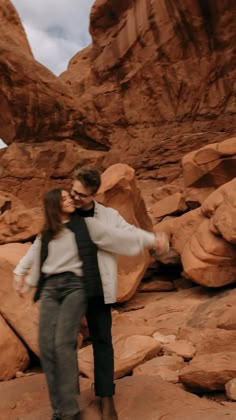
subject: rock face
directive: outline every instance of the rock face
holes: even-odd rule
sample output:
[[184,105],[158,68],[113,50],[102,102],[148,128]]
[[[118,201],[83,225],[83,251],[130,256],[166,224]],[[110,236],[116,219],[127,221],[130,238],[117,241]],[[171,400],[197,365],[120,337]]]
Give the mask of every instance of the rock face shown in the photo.
[[[114,351],[114,357],[115,369],[114,373],[115,379],[122,377],[131,372],[133,368],[143,362],[144,358],[145,359],[151,358],[158,354],[161,349],[161,345],[156,340],[151,337],[139,335],[133,335],[129,336],[121,335],[117,335],[113,341]],[[79,350],[79,364],[81,373],[93,380],[94,377],[93,372],[93,351],[91,345]]]
[[[140,420],[144,419],[149,420],[165,418],[165,420],[185,420],[189,419],[194,420],[235,420],[235,404],[230,402],[220,404],[215,401],[210,401],[205,398],[200,398],[172,384],[167,383],[159,378],[154,376],[144,375],[140,375],[123,378],[117,382],[115,400],[119,419]],[[1,397],[0,406],[1,414],[3,419],[15,420],[17,418],[24,418],[28,420],[39,420],[50,418],[51,412],[47,395],[44,375],[35,375],[18,379],[0,384]],[[82,384],[81,405],[84,420],[100,420],[101,416],[99,405],[99,400],[95,400],[91,392],[87,383]],[[11,404],[14,399],[15,405]]]
[[12,284],[14,264],[9,263],[7,259],[0,258],[0,274],[1,278],[0,289],[0,312],[1,314],[7,322],[35,354],[39,355],[38,344],[38,305],[33,303],[32,294],[27,295],[22,298],[17,295],[13,288]]
[[177,173],[180,159],[183,154],[206,143],[222,140],[235,132],[235,57],[234,42],[236,29],[234,20],[236,3],[231,0],[217,0],[213,3],[209,0],[183,0],[180,5],[173,0],[166,2],[155,0],[119,1],[97,0],[92,8],[90,28],[93,40],[92,45],[72,58],[67,71],[58,78],[34,60],[17,13],[9,0],[3,0],[0,9],[1,34],[0,85],[0,116],[1,136],[8,145],[14,142],[40,143],[51,140],[73,140],[85,147],[106,150],[111,149],[107,154],[106,167],[121,160],[132,165],[140,174],[152,172],[160,175],[164,166],[166,178]]
[[236,237],[235,212],[236,204],[235,200],[236,182],[236,178],[231,181],[223,185],[209,196],[202,205],[201,210],[205,218],[199,225],[187,242],[182,251],[181,256],[184,270],[188,277],[197,282],[206,286],[217,287],[235,282],[236,276],[236,267],[235,263],[236,253]]
[[[83,116],[79,110],[79,105],[75,101],[69,86],[60,80],[47,69],[35,61],[31,51],[19,18],[15,9],[9,0],[2,0],[0,9],[1,35],[0,46],[2,51],[0,61],[0,115],[1,137],[7,145],[14,141],[23,141],[35,143],[53,139],[56,140],[62,140],[67,138],[78,139],[83,130],[82,124]],[[83,140],[81,135],[81,144],[85,144],[88,146],[90,142],[88,136]],[[91,143],[96,149],[96,143],[91,138]]]
[[220,143],[214,143],[203,147],[186,155],[182,160],[183,169],[185,185],[187,186],[204,187],[217,187],[233,179],[236,175],[236,137],[232,137]]
[[[155,0],[119,1],[97,0],[92,8],[90,29],[93,40],[92,46],[77,54],[69,63],[68,70],[61,75],[61,79],[71,85],[73,93],[85,103],[86,109],[87,130],[99,141],[102,130],[112,145],[108,159],[120,158],[142,172],[145,168],[153,170],[163,165],[171,169],[183,153],[198,147],[204,143],[207,137],[209,143],[225,138],[224,132],[235,133],[235,86],[233,82],[235,75],[235,51],[233,47],[236,32],[234,20],[236,5],[232,0],[200,1],[191,0],[162,2]],[[98,128],[93,127],[94,121],[98,122]]]
[[0,381],[5,381],[11,379],[15,377],[17,371],[23,371],[28,368],[29,362],[29,356],[27,350],[19,339],[9,327],[0,314],[0,335],[1,339],[0,346],[1,364],[0,369]]
[[48,141],[44,143],[12,143],[5,152],[0,161],[0,184],[4,191],[10,191],[23,201],[26,205],[31,207],[39,205],[45,192],[57,187],[71,188],[71,180],[73,172],[77,166],[88,165],[99,170],[103,169],[104,152],[93,150],[86,150],[74,141],[68,140],[62,141]]
[[[152,231],[152,224],[146,210],[145,204],[136,181],[134,170],[126,164],[118,164],[113,165],[102,174],[102,184],[96,197],[98,201],[105,205],[113,208],[119,211],[122,216],[129,223],[145,230]],[[118,290],[117,295],[118,301],[124,301],[130,298],[135,292],[150,262],[150,257],[148,251],[145,250],[141,255],[129,257],[123,256],[118,256]]]

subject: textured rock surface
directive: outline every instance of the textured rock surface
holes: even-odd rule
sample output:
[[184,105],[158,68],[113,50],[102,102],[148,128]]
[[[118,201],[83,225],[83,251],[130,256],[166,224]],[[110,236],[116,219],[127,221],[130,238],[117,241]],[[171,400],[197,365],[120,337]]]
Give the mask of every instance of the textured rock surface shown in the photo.
[[233,82],[235,74],[235,53],[234,49],[235,29],[234,16],[236,5],[232,0],[201,1],[185,0],[179,4],[172,0],[165,2],[143,0],[115,2],[97,0],[92,8],[90,29],[93,41],[92,45],[72,58],[67,71],[58,78],[34,60],[19,19],[9,0],[4,0],[1,4],[0,16],[2,29],[1,40],[0,114],[1,136],[7,144],[16,141],[39,143],[44,141],[70,139],[88,147],[111,149],[107,156],[106,165],[121,161],[131,164],[142,173],[147,170],[165,178],[176,175],[179,171],[178,164],[183,154],[206,143],[222,140],[235,132],[235,86]]
[[[127,222],[140,228],[150,231],[152,231],[152,224],[146,210],[145,204],[136,181],[135,173],[133,169],[127,165],[123,164],[116,164],[107,169],[102,175],[102,184],[97,195],[97,200],[105,205],[117,209]],[[129,299],[135,292],[150,262],[150,257],[148,251],[145,251],[141,254],[133,257],[118,256],[118,291],[117,293],[118,301],[124,301]]]
[[11,379],[15,377],[17,371],[23,371],[28,368],[29,362],[29,356],[27,350],[23,344],[10,328],[0,314],[0,338],[1,336],[0,345],[0,357],[1,361],[0,370],[0,381],[5,381]]
[[5,319],[28,346],[35,354],[39,355],[38,346],[38,335],[37,331],[38,327],[38,305],[33,303],[32,298],[32,293],[22,298],[17,295],[12,286],[13,275],[12,273],[14,266],[5,259],[0,257],[0,276],[1,280],[0,285],[0,312]]
[[226,383],[231,379],[235,378],[236,374],[236,369],[235,352],[227,352],[225,351],[221,353],[215,353],[214,356],[211,354],[200,355],[195,357],[189,364],[189,365],[183,368],[180,373],[180,378],[181,382],[190,387],[199,390],[206,390],[210,391],[219,390],[223,390]]
[[[71,85],[74,95],[81,99],[86,112],[87,128],[98,141],[102,131],[112,145],[112,150],[107,159],[121,159],[142,171],[146,168],[152,170],[164,165],[169,168],[169,174],[182,154],[207,142],[213,142],[226,138],[225,133],[235,133],[235,86],[233,82],[235,75],[234,56],[235,23],[234,19],[236,5],[232,0],[202,1],[186,0],[177,3],[173,0],[167,2],[154,0],[121,1],[97,0],[92,8],[90,28],[93,40],[93,45],[72,58],[67,71],[62,74],[61,78]],[[97,121],[97,128],[92,124]]]
[[201,208],[203,213],[207,216],[212,218],[213,228],[214,232],[221,235],[225,240],[233,244],[236,244],[236,178],[231,181],[223,185],[219,188],[204,201]]
[[235,222],[236,208],[235,194],[236,188],[236,179],[233,180],[221,186],[206,199],[203,203],[200,210],[205,219],[200,223],[184,246],[181,253],[181,259],[183,264],[184,270],[188,277],[200,284],[212,287],[217,287],[235,282],[236,276],[236,266],[235,262],[236,254],[236,250],[235,246],[236,240],[236,226]]
[[32,209],[10,210],[5,212],[0,218],[0,231],[1,229],[0,238],[0,244],[4,244],[12,242],[23,241],[30,240],[34,236],[41,230],[43,223],[43,216],[42,209],[37,207]]
[[[76,101],[69,85],[60,80],[47,69],[36,61],[32,54],[19,18],[10,0],[3,0],[0,7],[1,35],[0,46],[2,51],[0,61],[0,116],[1,136],[7,145],[14,141],[20,141],[37,143],[49,140],[63,140],[68,138],[80,140],[82,145],[99,147],[98,143],[89,137],[88,133],[84,133],[83,122],[84,117],[80,110],[80,103]],[[103,144],[99,146],[104,148]]]
[[[140,364],[146,359],[151,358],[155,356],[160,352],[161,348],[160,343],[151,337],[139,335],[132,335],[128,336],[124,335],[119,335],[113,338],[114,354],[114,358],[115,368],[114,375],[116,379],[124,376],[130,373],[134,367]],[[80,370],[82,374],[91,379],[94,379],[94,375],[93,352],[91,344],[90,346],[80,349],[78,353]]]
[[180,369],[184,367],[184,362],[183,358],[175,355],[171,356],[167,356],[163,355],[165,356],[156,357],[134,368],[133,375],[140,375],[159,376],[164,380],[168,382],[178,382],[178,374]]
[[[149,420],[165,418],[165,420],[178,420],[183,419],[200,420],[235,420],[235,403],[219,403],[195,396],[172,384],[166,383],[159,378],[154,376],[141,376],[129,377],[117,381],[116,394],[115,398],[119,419],[138,420]],[[14,420],[17,418],[27,420],[44,420],[50,418],[51,412],[48,399],[46,392],[46,384],[43,375],[35,375],[30,377],[22,378],[0,384],[1,397],[0,408],[2,417],[1,420],[5,419]],[[100,420],[101,416],[99,408],[99,400],[95,400],[89,389],[81,394],[81,407],[83,411],[83,420]]]
[[26,143],[12,143],[4,153],[0,161],[0,187],[5,191],[10,191],[22,200],[29,207],[41,205],[41,200],[45,192],[57,187],[62,187],[70,189],[72,176],[74,169],[78,166],[89,165],[101,171],[104,157],[104,152],[100,151],[86,150],[77,144],[75,141],[66,140],[64,141],[48,141],[44,143],[36,143],[32,144]]
[[184,179],[186,186],[205,187],[217,187],[233,179],[236,175],[236,137],[232,137],[220,143],[216,143],[204,146],[200,149],[186,155],[182,160]]

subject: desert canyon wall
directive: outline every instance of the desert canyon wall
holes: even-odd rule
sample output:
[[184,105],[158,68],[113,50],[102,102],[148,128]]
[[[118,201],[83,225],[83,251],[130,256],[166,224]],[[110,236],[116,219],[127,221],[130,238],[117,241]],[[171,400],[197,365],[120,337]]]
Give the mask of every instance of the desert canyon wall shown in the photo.
[[[96,0],[90,15],[91,45],[71,58],[67,70],[58,77],[35,60],[18,15],[10,0],[1,0],[0,7],[1,36],[0,41],[0,136],[9,147],[0,150],[0,358],[0,419],[35,419],[50,418],[50,409],[43,375],[38,374],[39,367],[37,338],[38,322],[38,305],[33,304],[31,293],[21,298],[12,290],[12,269],[25,253],[42,224],[41,198],[45,191],[57,186],[69,187],[74,169],[79,165],[88,164],[102,171],[102,184],[97,197],[99,201],[118,210],[130,223],[147,230],[165,231],[169,237],[171,246],[169,253],[158,258],[146,252],[137,257],[118,257],[118,303],[112,310],[115,359],[116,401],[119,418],[134,420],[165,418],[169,420],[189,419],[198,420],[235,420],[236,382],[236,311],[235,307],[236,255],[236,44],[236,0]],[[81,376],[82,402],[86,419],[100,420],[99,405],[92,400],[90,389],[93,381],[93,361],[88,328],[84,323],[78,339]]]
[[[97,0],[91,11],[90,31],[92,36],[92,45],[72,57],[67,70],[58,78],[34,59],[19,18],[10,0],[2,0],[0,11],[1,26],[0,91],[0,136],[10,147],[4,153],[0,166],[1,177],[0,188],[5,190],[9,189],[30,203],[31,179],[34,179],[36,194],[32,204],[36,204],[40,195],[36,190],[48,189],[52,184],[51,179],[67,182],[78,160],[78,154],[84,159],[84,149],[94,150],[91,157],[99,168],[105,169],[111,164],[119,162],[130,164],[139,176],[145,178],[165,178],[178,176],[180,160],[184,154],[205,144],[216,142],[232,136],[236,128],[235,47],[235,21],[236,5],[233,0],[185,0],[178,2],[171,0],[139,0],[135,1]],[[27,176],[22,172],[21,167],[27,168]],[[16,160],[20,170],[15,173]]]

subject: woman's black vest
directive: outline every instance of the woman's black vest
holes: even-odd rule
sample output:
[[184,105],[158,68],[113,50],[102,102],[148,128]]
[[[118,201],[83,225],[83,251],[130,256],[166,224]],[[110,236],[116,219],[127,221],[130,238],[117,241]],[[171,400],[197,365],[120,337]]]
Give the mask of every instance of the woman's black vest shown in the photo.
[[[91,240],[87,226],[83,218],[78,215],[74,213],[71,218],[70,222],[68,222],[65,226],[74,232],[79,253],[79,256],[83,263],[83,274],[87,296],[89,298],[96,296],[103,296],[103,292],[101,279],[98,265],[97,256],[97,247]],[[40,299],[41,292],[45,284],[45,277],[41,270],[42,266],[48,255],[48,245],[49,241],[46,236],[42,235],[42,241],[40,257],[40,276],[36,291],[34,298],[35,302]]]

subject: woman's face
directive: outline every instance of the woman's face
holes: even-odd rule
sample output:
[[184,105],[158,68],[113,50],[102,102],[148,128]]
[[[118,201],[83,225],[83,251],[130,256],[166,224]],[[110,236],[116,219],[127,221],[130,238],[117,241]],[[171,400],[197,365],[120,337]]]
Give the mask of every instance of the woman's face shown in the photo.
[[75,210],[75,208],[73,200],[70,195],[66,190],[62,190],[61,197],[62,195],[61,206],[61,210],[63,214],[69,214],[74,212]]

